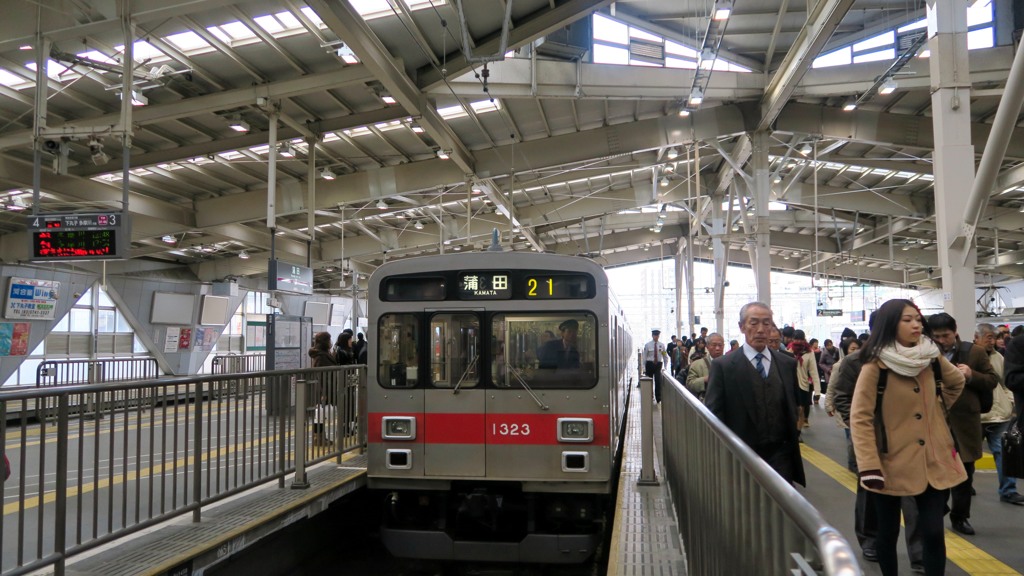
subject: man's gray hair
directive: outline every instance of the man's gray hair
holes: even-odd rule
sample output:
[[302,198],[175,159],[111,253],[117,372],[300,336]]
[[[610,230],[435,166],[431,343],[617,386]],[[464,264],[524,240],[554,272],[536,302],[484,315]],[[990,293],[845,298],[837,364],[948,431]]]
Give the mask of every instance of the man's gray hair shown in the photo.
[[718,338],[722,340],[724,345],[725,339],[723,335],[717,332],[708,335],[706,339],[709,343],[712,338]]
[[989,323],[981,323],[976,326],[975,338],[985,336],[989,334],[996,334],[996,330],[995,326]]
[[745,324],[746,317],[750,308],[757,307],[763,308],[771,312],[771,308],[766,304],[762,302],[757,301],[753,301],[746,304],[741,307],[739,314],[739,321],[741,325]]

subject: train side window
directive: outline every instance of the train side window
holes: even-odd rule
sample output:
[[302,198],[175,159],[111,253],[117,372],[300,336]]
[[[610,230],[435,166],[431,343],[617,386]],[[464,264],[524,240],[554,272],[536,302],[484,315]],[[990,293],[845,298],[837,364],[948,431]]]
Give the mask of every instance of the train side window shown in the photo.
[[476,314],[456,313],[446,313],[432,316],[430,326],[430,351],[431,385],[440,388],[466,388],[478,386],[480,378],[480,322]]
[[550,389],[581,389],[593,387],[597,381],[597,321],[593,315],[585,313],[556,314],[499,314],[494,316],[492,327],[492,344],[491,369],[492,383],[497,387],[518,387],[524,383],[531,388]]
[[420,333],[419,326],[419,318],[414,314],[386,314],[380,317],[377,333],[378,337],[377,347],[378,353],[378,385],[389,388],[415,387],[418,383],[419,351],[418,338]]

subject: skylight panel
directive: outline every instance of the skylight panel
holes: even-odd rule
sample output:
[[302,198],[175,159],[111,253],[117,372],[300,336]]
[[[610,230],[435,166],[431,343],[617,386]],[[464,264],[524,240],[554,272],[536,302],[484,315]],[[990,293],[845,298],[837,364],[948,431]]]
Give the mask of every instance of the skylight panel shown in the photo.
[[[70,69],[67,65],[47,59],[47,68],[46,72],[48,77],[54,80],[61,81],[61,74]],[[25,67],[35,73],[37,68],[35,61],[26,64]]]
[[479,114],[489,112],[500,110],[501,106],[499,98],[492,100],[485,100],[473,102],[470,105],[475,113]]
[[115,59],[110,57],[103,53],[96,50],[91,50],[89,51],[77,54],[77,56],[91,60],[110,64],[119,65],[120,63]]
[[285,28],[289,30],[302,28],[302,25],[298,19],[289,11],[283,11],[275,14],[274,15],[277,19]]
[[189,162],[198,165],[202,165],[212,163],[215,161],[205,156],[198,156],[189,159]]
[[927,20],[928,19],[925,18],[912,22],[897,29],[897,33],[902,33],[918,29],[927,27]]
[[272,34],[274,34],[284,31],[284,26],[272,15],[266,15],[255,17],[252,19],[266,31]]
[[344,134],[350,137],[354,137],[364,135],[371,134],[371,130],[367,127],[363,126],[365,127],[360,127],[349,129],[343,131]]
[[325,26],[322,20],[313,9],[307,6],[300,9],[301,12],[311,21],[319,27]]
[[890,31],[880,34],[863,41],[853,44],[853,52],[860,52],[884,46],[892,45],[895,41],[895,34],[891,29]]
[[252,152],[257,154],[264,155],[268,153],[269,149],[269,144],[264,144],[248,148]]
[[629,27],[625,24],[616,21],[599,14],[595,14],[593,18],[593,36],[595,40],[601,40],[626,45],[629,40]]
[[852,49],[848,46],[832,52],[818,57],[813,61],[812,68],[818,68],[829,67],[843,65],[849,65],[852,61]]
[[172,171],[184,168],[180,165],[175,163],[165,163],[160,165],[159,163],[158,168],[168,171]]
[[[169,59],[167,55],[150,44],[146,41],[140,40],[133,43],[133,58],[137,61],[148,59],[163,61]],[[119,53],[124,53],[124,45],[119,45],[114,48]]]
[[895,49],[887,49],[865,54],[859,54],[853,57],[854,63],[859,63],[876,61],[889,60],[895,59],[896,56]]
[[146,168],[137,168],[130,171],[131,174],[137,176],[142,176],[154,174]]
[[236,21],[223,24],[219,27],[223,30],[234,40],[241,40],[254,38],[256,37],[255,33],[241,22]]
[[193,31],[189,31],[172,35],[163,38],[182,51],[187,52],[203,49],[209,47],[208,43]]
[[629,54],[627,49],[614,47],[596,43],[593,46],[593,54],[594,62],[601,64],[614,64],[627,65],[629,62]]
[[967,11],[967,23],[968,27],[980,24],[991,22],[993,18],[991,0],[982,0],[972,6],[968,6]]
[[447,120],[467,116],[467,111],[460,105],[438,108],[437,112],[442,118]]
[[350,0],[352,7],[366,20],[378,18],[393,14],[391,7],[386,0]]
[[340,136],[333,132],[329,132],[324,135],[323,142],[327,143],[340,140]]
[[227,160],[234,160],[239,159],[245,156],[239,152],[235,150],[230,151],[223,152],[216,154],[219,156]]
[[390,122],[378,123],[373,126],[382,132],[397,129],[402,127],[402,120],[395,120]]
[[22,84],[24,84],[28,81],[22,77],[12,73],[7,70],[0,68],[0,85],[11,87],[15,87]]
[[697,65],[695,61],[675,58],[667,57],[665,61],[665,66],[669,68],[692,69],[696,69]]
[[662,42],[663,38],[647,32],[638,28],[630,27],[629,30],[629,37],[634,38],[655,42]]
[[223,30],[218,26],[212,26],[207,28],[208,31],[220,40],[226,44],[230,44],[232,42],[232,38]]
[[665,44],[665,50],[667,54],[672,54],[695,58],[699,55],[697,51],[681,44],[666,39]]

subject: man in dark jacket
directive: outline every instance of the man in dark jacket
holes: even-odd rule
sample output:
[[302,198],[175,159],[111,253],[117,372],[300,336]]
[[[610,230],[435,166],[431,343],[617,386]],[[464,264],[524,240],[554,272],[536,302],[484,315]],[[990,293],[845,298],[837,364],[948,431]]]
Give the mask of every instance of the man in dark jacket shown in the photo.
[[966,381],[962,394],[948,411],[949,422],[968,476],[966,481],[951,489],[951,505],[950,518],[953,531],[966,535],[974,535],[975,531],[969,520],[973,477],[976,461],[982,457],[981,396],[986,395],[990,398],[999,380],[984,349],[969,342],[961,342],[957,334],[956,320],[947,313],[939,313],[929,317],[928,324],[932,331],[932,338],[949,361],[964,374]]
[[704,401],[711,412],[745,442],[769,465],[787,481],[805,485],[805,475],[797,437],[796,362],[793,358],[767,348],[768,340],[774,328],[771,309],[763,303],[751,302],[740,308],[740,325],[747,342],[736,352],[719,357],[712,362]]

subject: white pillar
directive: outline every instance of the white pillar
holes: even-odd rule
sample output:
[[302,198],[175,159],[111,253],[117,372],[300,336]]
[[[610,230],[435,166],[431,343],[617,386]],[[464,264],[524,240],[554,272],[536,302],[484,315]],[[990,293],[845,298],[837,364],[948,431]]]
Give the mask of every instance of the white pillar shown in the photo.
[[975,270],[977,259],[975,242],[959,247],[951,247],[952,240],[960,233],[961,224],[973,183],[975,161],[974,148],[971,142],[970,83],[967,43],[966,0],[928,0],[929,41],[933,123],[935,146],[933,161],[936,222],[944,307],[957,321],[959,334],[973,335],[975,320]]
[[722,208],[723,196],[715,195],[711,197],[712,204],[710,233],[712,240],[712,250],[715,276],[714,299],[715,331],[724,334],[724,300],[725,284],[728,262],[727,245],[722,241],[727,229],[724,212]]
[[769,140],[768,131],[751,133],[753,177],[754,231],[754,252],[757,259],[750,261],[754,271],[757,290],[757,300],[771,307],[771,288],[770,271],[771,267],[769,217],[768,203],[770,199]]

